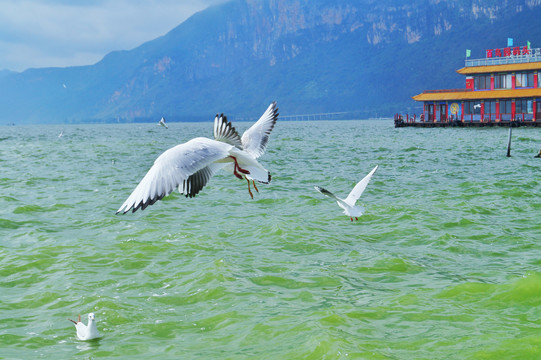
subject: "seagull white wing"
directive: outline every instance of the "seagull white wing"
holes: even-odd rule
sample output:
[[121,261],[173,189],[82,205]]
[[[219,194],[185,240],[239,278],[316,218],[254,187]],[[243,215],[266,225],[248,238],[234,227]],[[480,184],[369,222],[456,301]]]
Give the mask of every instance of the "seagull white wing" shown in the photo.
[[278,118],[278,109],[275,102],[272,102],[267,109],[257,122],[244,132],[241,139],[243,150],[247,152],[255,158],[260,157],[265,151],[269,138],[269,136]]
[[77,322],[79,323],[75,324],[76,330],[76,334],[79,340],[87,340],[88,334],[88,330],[86,325],[81,322]]
[[167,127],[164,117],[162,117],[158,123],[157,125],[160,125],[166,128],[167,129],[168,129],[168,125]]
[[219,115],[217,114],[215,118],[214,125],[214,136],[215,140],[223,142],[237,147],[242,150],[242,144],[241,139],[237,131],[227,119],[227,117],[223,114]]
[[359,182],[357,183],[348,196],[345,200],[345,201],[349,206],[353,207],[366,188],[373,175],[379,167],[377,165],[372,171]]
[[321,193],[337,201],[342,202],[343,202],[343,200],[339,198],[329,191],[323,188],[318,186],[314,186],[315,189]]
[[316,190],[317,190],[321,193],[335,200],[339,206],[345,210],[345,213],[349,215],[349,210],[350,206],[348,206],[348,204],[344,202],[344,200],[334,195],[334,194],[327,190],[323,188],[318,186],[314,186]]
[[186,143],[178,145],[166,151],[158,157],[151,168],[117,212],[125,213],[129,211],[135,212],[139,208],[143,209],[170,194],[178,186],[179,191],[187,196],[195,196],[222,165],[213,163],[227,157],[232,146],[224,143],[204,138],[196,138]]
[[178,186],[179,192],[187,197],[191,198],[196,196],[203,188],[217,171],[223,168],[227,163],[212,163],[191,175]]

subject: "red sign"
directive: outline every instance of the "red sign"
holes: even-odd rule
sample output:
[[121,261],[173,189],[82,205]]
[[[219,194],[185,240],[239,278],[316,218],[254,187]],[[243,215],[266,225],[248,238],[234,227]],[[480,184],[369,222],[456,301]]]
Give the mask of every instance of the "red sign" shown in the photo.
[[486,52],[486,58],[501,57],[515,56],[524,55],[528,55],[532,54],[531,49],[528,48],[528,46],[523,46],[522,48],[517,46],[518,47],[506,47],[502,49],[496,48],[498,49],[487,49]]

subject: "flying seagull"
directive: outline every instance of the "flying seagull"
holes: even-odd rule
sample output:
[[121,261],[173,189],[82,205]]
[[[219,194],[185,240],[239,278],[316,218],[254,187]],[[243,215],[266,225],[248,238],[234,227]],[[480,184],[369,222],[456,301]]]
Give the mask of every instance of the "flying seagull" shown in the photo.
[[[247,131],[248,135],[244,144],[235,129],[223,114],[216,116],[214,133],[215,139],[199,137],[169,149],[160,155],[155,161],[153,165],[122,206],[118,209],[117,213],[134,212],[139,209],[143,210],[148,206],[168,195],[177,187],[180,193],[190,198],[196,196],[218,170],[228,167],[237,178],[250,180],[268,184],[271,180],[271,174],[256,159],[264,152],[270,131],[259,123],[260,119]],[[273,127],[278,115],[275,102],[273,102],[262,117],[266,119],[265,115],[271,110]],[[266,120],[261,122],[267,124]]]
[[158,123],[157,125],[160,126],[160,125],[166,128],[167,130],[168,128],[168,127],[165,121],[164,117],[162,117]]
[[81,322],[81,316],[78,317],[78,321],[76,321],[69,319],[68,320],[74,323],[76,328],[77,333],[76,333],[79,340],[89,340],[94,339],[100,337],[100,335],[97,329],[94,313],[88,313],[88,324],[86,325]]
[[[244,132],[241,137],[225,116],[216,116],[214,124],[214,134],[215,140],[222,141],[230,144],[249,153],[255,160],[264,154],[269,138],[270,134],[274,127],[278,117],[278,109],[273,101],[257,122]],[[248,181],[248,192],[253,199],[253,195],[250,188],[250,180],[258,193],[258,189],[253,178],[249,174],[245,174],[244,178]],[[233,164],[229,164],[224,167],[228,172],[234,172]]]
[[353,216],[357,221],[359,216],[363,215],[364,209],[360,206],[356,206],[355,204],[362,194],[366,188],[371,178],[378,168],[377,165],[371,172],[355,185],[355,186],[349,194],[346,199],[342,199],[334,195],[334,194],[323,188],[318,186],[314,186],[316,190],[329,197],[335,200],[340,207],[344,209],[344,213],[353,221]]

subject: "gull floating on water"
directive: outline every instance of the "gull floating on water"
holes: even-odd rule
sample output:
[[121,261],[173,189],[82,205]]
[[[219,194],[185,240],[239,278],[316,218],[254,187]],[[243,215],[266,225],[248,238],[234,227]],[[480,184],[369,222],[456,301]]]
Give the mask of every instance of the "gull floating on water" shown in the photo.
[[[278,110],[274,101],[257,122],[240,137],[235,129],[223,114],[215,117],[214,132],[215,139],[199,137],[169,149],[160,155],[135,189],[118,210],[116,214],[143,209],[168,195],[177,187],[180,193],[188,197],[195,197],[217,171],[225,167],[232,171],[237,178],[249,181],[256,181],[266,184],[271,181],[271,174],[256,159],[264,153],[270,133],[273,128],[278,116]],[[253,197],[249,188],[249,193]]]
[[160,125],[166,128],[167,130],[168,128],[168,127],[165,121],[164,117],[162,117],[158,123],[157,125]]
[[344,213],[353,221],[353,216],[357,221],[359,216],[363,215],[364,209],[360,206],[356,206],[355,204],[362,194],[366,188],[371,178],[378,168],[377,165],[371,172],[355,185],[355,186],[349,194],[346,199],[342,199],[334,195],[334,194],[323,188],[318,186],[314,186],[316,190],[329,197],[337,201],[337,203],[340,207],[344,209]]
[[88,324],[86,325],[81,322],[81,316],[78,317],[78,321],[76,321],[69,319],[68,320],[74,323],[77,331],[77,336],[79,340],[89,340],[94,339],[100,337],[100,335],[97,329],[94,313],[88,313]]

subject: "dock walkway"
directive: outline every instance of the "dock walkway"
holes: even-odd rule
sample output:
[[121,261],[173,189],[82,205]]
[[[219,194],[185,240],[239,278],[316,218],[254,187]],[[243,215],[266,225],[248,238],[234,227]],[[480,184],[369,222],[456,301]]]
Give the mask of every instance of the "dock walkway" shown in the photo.
[[472,121],[458,120],[436,121],[423,121],[413,117],[407,117],[405,120],[401,115],[395,116],[394,121],[395,128],[410,127],[432,128],[449,127],[524,127],[541,127],[541,121],[525,120],[516,120],[512,121],[508,120],[492,121]]

